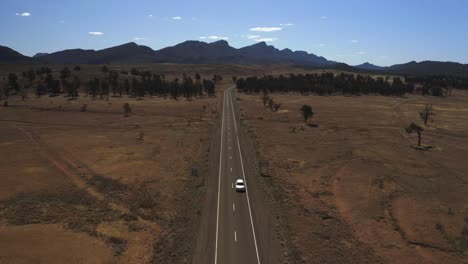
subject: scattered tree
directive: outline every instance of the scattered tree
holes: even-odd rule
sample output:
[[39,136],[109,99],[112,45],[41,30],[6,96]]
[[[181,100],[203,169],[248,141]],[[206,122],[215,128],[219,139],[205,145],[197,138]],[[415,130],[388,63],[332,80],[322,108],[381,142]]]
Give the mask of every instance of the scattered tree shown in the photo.
[[274,103],[273,106],[273,111],[277,112],[280,108],[281,106],[281,104],[279,103]]
[[11,90],[15,90],[17,92],[19,89],[19,85],[17,81],[18,79],[17,75],[13,73],[10,73],[8,76],[8,83],[9,89],[6,89],[6,96],[8,97],[10,89]]
[[300,110],[304,119],[304,123],[307,123],[307,120],[312,117],[313,117],[314,113],[312,110],[312,107],[309,105],[303,105]]
[[124,115],[126,117],[128,117],[129,113],[131,113],[131,108],[128,102],[127,102],[123,105]]
[[428,121],[432,121],[432,120],[431,116],[434,115],[432,105],[430,104],[426,104],[423,110],[419,113],[420,117],[424,123],[425,126],[427,126]]
[[268,108],[269,106],[270,110],[273,110],[273,107],[275,103],[273,99],[274,98],[270,98],[268,101]]
[[81,112],[86,112],[87,111],[87,107],[88,105],[87,104],[83,104],[80,109]]
[[421,146],[421,136],[424,129],[413,122],[409,125],[409,126],[405,128],[406,132],[409,134],[413,133],[413,132],[417,133],[418,137],[418,146]]
[[265,91],[267,90],[264,90],[262,98],[263,104],[265,107],[266,105],[269,101],[270,99],[267,92]]
[[60,79],[65,80],[69,78],[71,74],[71,72],[68,67],[64,67],[60,72]]

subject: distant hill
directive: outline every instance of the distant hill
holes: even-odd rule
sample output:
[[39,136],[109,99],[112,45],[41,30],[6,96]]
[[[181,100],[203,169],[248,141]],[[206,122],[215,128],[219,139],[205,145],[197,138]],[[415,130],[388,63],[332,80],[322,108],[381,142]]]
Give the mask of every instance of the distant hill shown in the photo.
[[4,46],[0,46],[0,63],[31,63],[35,60],[31,58],[23,55],[16,51],[10,48]]
[[134,42],[97,51],[93,50],[73,49],[61,51],[38,57],[39,60],[50,63],[69,64],[94,64],[117,63],[147,63],[156,62],[154,57],[155,51],[148,47],[138,45]]
[[90,62],[94,56],[95,50],[71,49],[67,49],[69,50],[60,51],[36,58],[40,61],[49,63],[66,64],[86,64]]
[[378,71],[383,70],[386,68],[384,67],[378,66],[370,63],[368,62],[358,65],[354,66],[355,68],[367,70],[373,70]]
[[72,64],[101,64],[112,63],[129,64],[152,63],[176,63],[199,64],[288,64],[304,68],[323,68],[357,72],[380,72],[390,74],[429,75],[439,75],[439,74],[468,76],[468,64],[463,64],[452,62],[440,62],[434,61],[412,62],[385,67],[374,65],[368,62],[353,67],[343,63],[327,60],[326,58],[302,51],[293,51],[289,49],[280,50],[263,42],[258,43],[238,49],[231,47],[227,41],[222,40],[211,43],[190,40],[170,47],[164,48],[156,51],[146,46],[139,45],[133,42],[100,50],[69,49],[52,53],[38,53],[31,58],[23,55],[7,47],[0,46],[0,63],[35,63]]
[[197,41],[186,41],[171,47],[168,47],[155,51],[148,47],[130,43],[102,50],[86,50],[78,49],[66,50],[48,54],[42,54],[35,57],[41,61],[50,63],[69,64],[92,64],[115,63],[180,63],[203,64],[253,64],[276,63],[288,63],[312,65],[316,65],[320,66],[334,64],[324,58],[302,51],[292,51],[288,49],[279,50],[262,42],[239,49],[233,48],[224,40],[211,43]]
[[34,55],[33,58],[38,58],[43,57],[47,55],[49,55],[49,53],[38,53]]
[[468,76],[468,64],[463,64],[452,62],[425,61],[418,62],[413,61],[405,64],[399,64],[391,66],[385,69],[387,71],[391,73],[401,74],[422,75],[438,75],[442,74],[449,75],[453,75]]
[[296,64],[317,65],[329,65],[334,63],[322,57],[317,56],[313,54],[310,54],[304,51],[294,51],[287,49],[280,50],[272,46],[268,45],[264,42],[259,42],[259,43],[239,49],[242,55],[251,62],[262,63],[292,63]]
[[167,47],[157,51],[155,51],[155,59],[157,62],[180,63],[210,64],[237,63],[242,63],[243,59],[238,50],[232,47],[224,40],[211,43],[207,43],[198,41],[186,41],[171,47]]

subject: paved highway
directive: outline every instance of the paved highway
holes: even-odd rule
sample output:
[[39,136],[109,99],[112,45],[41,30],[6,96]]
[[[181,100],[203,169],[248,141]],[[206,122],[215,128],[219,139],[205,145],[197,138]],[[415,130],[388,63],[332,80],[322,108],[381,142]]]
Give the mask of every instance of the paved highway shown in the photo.
[[[244,162],[241,152],[241,145],[239,141],[238,126],[235,111],[233,105],[233,88],[227,88],[224,93],[221,126],[221,141],[218,180],[217,213],[216,228],[216,239],[214,263],[226,264],[233,263],[260,263],[255,231],[255,227],[252,218],[252,210],[249,198],[249,180],[245,176]],[[246,189],[246,193],[238,193],[235,189],[235,183],[236,179],[244,179]]]

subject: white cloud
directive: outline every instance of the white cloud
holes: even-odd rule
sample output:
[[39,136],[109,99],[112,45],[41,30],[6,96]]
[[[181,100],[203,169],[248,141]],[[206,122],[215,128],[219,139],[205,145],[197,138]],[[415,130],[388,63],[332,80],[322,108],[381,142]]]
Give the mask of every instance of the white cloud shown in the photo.
[[280,26],[292,26],[295,24],[291,23],[287,23],[283,24],[280,24]]
[[213,36],[204,37],[200,37],[200,39],[204,39],[217,40],[227,40],[230,38],[228,37],[217,36],[211,35]]
[[149,13],[148,18],[153,18],[153,16],[154,15],[150,14]]
[[66,22],[64,20],[60,20],[60,21],[58,22],[62,24]]
[[32,15],[31,14],[27,12],[23,12],[25,13],[16,13],[16,16],[28,17]]
[[176,16],[171,19],[177,20],[181,20],[183,18],[179,16]]
[[142,40],[145,40],[145,38],[141,37],[136,37],[132,39],[136,41]]
[[250,31],[261,32],[268,32],[279,31],[283,29],[280,27],[254,27],[256,28],[251,28]]
[[321,19],[327,19],[327,16],[322,16]]
[[102,32],[88,32],[88,34],[93,35],[97,35],[97,36],[105,34]]
[[360,41],[356,40],[351,40],[352,43],[358,43]]
[[324,47],[326,45],[322,43],[318,45],[321,47]]
[[256,39],[262,37],[259,35],[247,35],[247,38],[250,39]]
[[361,51],[356,53],[359,55],[362,55],[366,53],[363,51]]
[[278,38],[258,38],[253,40],[256,40],[254,41],[261,42],[270,42],[278,40]]

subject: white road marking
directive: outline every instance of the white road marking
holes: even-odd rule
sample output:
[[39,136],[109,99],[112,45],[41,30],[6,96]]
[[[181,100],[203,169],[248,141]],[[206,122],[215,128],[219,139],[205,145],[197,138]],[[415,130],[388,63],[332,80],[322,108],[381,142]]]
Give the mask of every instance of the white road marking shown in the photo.
[[237,234],[235,230],[234,232],[235,238],[235,242],[237,242]]
[[230,156],[230,159],[232,159],[232,156]]
[[233,205],[233,212],[235,212],[235,204],[233,203],[232,207]]
[[255,247],[257,258],[257,263],[260,264],[260,261],[256,239],[255,231],[252,217],[251,208],[249,200],[248,190],[247,186],[247,182],[245,178],[245,173],[243,164],[243,160],[240,146],[237,127],[235,114],[234,109],[232,102],[232,96],[229,95],[232,93],[228,93],[228,98],[231,102],[232,116],[233,114],[234,123],[236,134],[237,143],[238,147],[241,165],[244,182],[247,199],[249,212],[251,224],[253,235]]
[[233,169],[231,166],[231,171],[232,173]]
[[225,108],[225,103],[227,98],[226,95],[226,91],[224,92],[223,103],[222,123],[221,132],[221,144],[220,148],[219,167],[218,188],[217,207],[217,211],[216,230],[215,259],[214,263],[217,264],[217,257],[218,243],[219,223],[219,211],[220,197],[221,179],[222,163],[223,145],[224,126]]
[[232,189],[233,187],[233,182],[232,184]]

